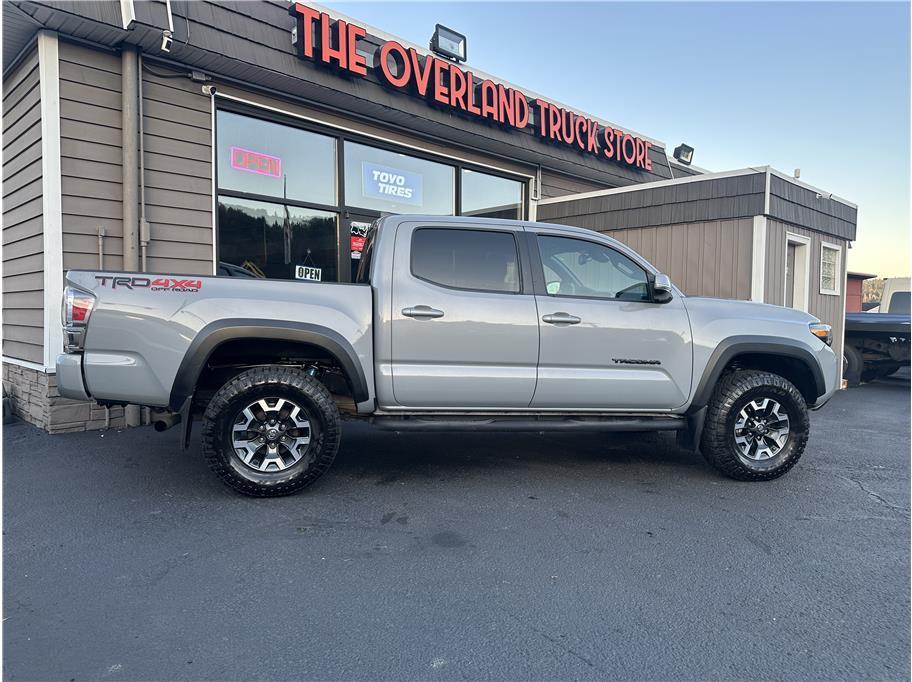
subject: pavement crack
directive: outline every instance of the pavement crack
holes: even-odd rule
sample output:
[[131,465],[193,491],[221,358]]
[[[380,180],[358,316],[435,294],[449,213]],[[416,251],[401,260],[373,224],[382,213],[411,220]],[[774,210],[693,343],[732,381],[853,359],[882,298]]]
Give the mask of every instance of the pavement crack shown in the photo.
[[876,500],[893,511],[903,516],[908,518],[910,513],[908,509],[895,505],[877,493],[869,489],[858,480],[849,476],[838,474],[833,474],[837,477],[852,483],[856,485],[861,490],[870,497]]
[[532,624],[523,622],[514,614],[504,609],[504,613],[521,626],[527,628],[568,654],[587,665],[588,667],[596,669],[604,673],[607,672],[606,670],[586,656],[578,652],[564,642],[545,631]]

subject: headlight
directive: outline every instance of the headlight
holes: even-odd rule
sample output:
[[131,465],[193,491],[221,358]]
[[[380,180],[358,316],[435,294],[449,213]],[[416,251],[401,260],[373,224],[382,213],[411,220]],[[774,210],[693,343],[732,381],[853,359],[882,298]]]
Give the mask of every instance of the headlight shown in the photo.
[[812,334],[823,341],[826,345],[830,346],[832,343],[832,329],[830,325],[818,322],[809,324],[809,329]]

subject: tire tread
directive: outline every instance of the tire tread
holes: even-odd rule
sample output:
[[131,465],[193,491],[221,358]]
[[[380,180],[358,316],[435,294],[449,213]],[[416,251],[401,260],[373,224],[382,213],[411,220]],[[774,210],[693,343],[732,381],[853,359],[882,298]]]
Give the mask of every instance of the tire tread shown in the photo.
[[[707,462],[729,478],[744,481],[765,481],[777,478],[789,471],[798,461],[805,449],[809,433],[809,420],[805,400],[796,387],[784,377],[771,372],[756,370],[737,370],[723,376],[716,388],[708,407],[700,450]],[[734,451],[728,425],[728,418],[736,402],[748,391],[765,387],[771,387],[786,394],[797,404],[803,419],[791,429],[790,438],[794,439],[790,452],[777,468],[766,471],[756,471],[748,468],[740,461]]]
[[[257,497],[273,497],[294,494],[312,483],[325,473],[334,461],[341,438],[341,419],[336,404],[327,388],[321,383],[301,370],[291,367],[265,366],[251,369],[238,374],[219,389],[207,405],[204,415],[202,430],[202,450],[208,466],[224,483],[245,495]],[[264,485],[245,479],[237,474],[228,464],[226,458],[234,453],[223,453],[219,431],[221,419],[230,402],[243,393],[268,385],[290,387],[305,394],[312,403],[322,421],[319,447],[315,464],[304,472],[277,484]]]

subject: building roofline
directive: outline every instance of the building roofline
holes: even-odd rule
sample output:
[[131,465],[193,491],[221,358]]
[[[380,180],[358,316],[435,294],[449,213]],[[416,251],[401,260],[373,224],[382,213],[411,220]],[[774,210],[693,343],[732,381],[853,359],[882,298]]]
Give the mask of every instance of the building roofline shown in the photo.
[[857,205],[849,201],[796,179],[769,166],[760,166],[728,171],[695,175],[680,178],[628,185],[622,187],[599,190],[545,199],[538,202],[538,206],[617,194],[648,189],[730,177],[755,174],[768,174],[773,175],[857,210]]
[[[483,80],[487,79],[513,89],[520,91],[529,97],[541,99],[562,108],[567,109],[586,116],[603,126],[615,128],[634,135],[664,150],[667,146],[663,141],[647,136],[628,127],[616,124],[584,111],[580,108],[563,103],[555,99],[538,93],[525,87],[514,84],[499,77],[471,68],[472,73]],[[361,26],[367,30],[368,34],[386,41],[393,40],[407,48],[412,47],[420,54],[426,56],[434,55],[428,48],[412,43],[402,38],[372,26],[357,18],[345,14],[327,6],[307,0],[301,0],[313,8],[326,13],[335,20],[340,19]],[[290,4],[296,0],[289,0]]]

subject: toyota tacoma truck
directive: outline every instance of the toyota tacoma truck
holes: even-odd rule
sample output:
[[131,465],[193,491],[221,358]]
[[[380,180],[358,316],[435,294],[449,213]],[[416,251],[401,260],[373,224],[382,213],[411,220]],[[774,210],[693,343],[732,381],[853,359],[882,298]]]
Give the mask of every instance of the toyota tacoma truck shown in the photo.
[[180,425],[180,444],[187,448],[192,421],[201,419],[202,451],[211,469],[228,485],[247,495],[274,496],[297,492],[328,470],[339,448],[342,417],[363,419],[393,431],[676,431],[680,444],[698,450],[722,473],[737,480],[766,481],[786,473],[801,457],[809,434],[809,410],[821,407],[836,391],[838,362],[831,348],[831,328],[805,312],[757,303],[684,296],[663,273],[625,245],[595,231],[539,223],[463,217],[389,216],[377,220],[369,231],[355,283],[330,283],[140,273],[68,271],[63,306],[66,351],[56,360],[59,391],[66,397],[151,407],[158,430]]

